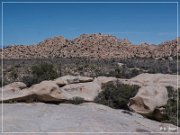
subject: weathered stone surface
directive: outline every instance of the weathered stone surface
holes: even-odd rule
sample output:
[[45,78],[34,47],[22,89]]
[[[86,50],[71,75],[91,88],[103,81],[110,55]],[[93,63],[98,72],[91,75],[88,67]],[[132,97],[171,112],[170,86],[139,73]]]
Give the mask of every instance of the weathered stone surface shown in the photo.
[[10,90],[15,91],[17,91],[23,89],[27,87],[26,84],[25,84],[21,82],[16,82],[12,83],[8,85],[5,86],[4,89],[6,91]]
[[131,98],[129,104],[130,109],[131,109],[136,112],[144,115],[153,113],[153,111],[157,108],[162,107],[160,106],[165,106],[167,104],[168,96],[167,89],[164,87],[160,85],[147,85],[149,86],[145,86],[141,87],[135,97]]
[[[168,94],[166,86],[171,86],[175,88],[177,87],[177,75],[153,74],[142,74],[130,79],[119,79],[112,77],[98,77],[94,79],[88,77],[72,76],[67,76],[61,77],[53,81],[44,81],[29,88],[25,88],[26,86],[22,83],[15,83],[5,86],[3,92],[3,102],[16,101],[31,101],[52,102],[61,102],[67,100],[71,100],[75,97],[80,97],[87,101],[93,101],[96,96],[102,91],[102,85],[113,81],[119,81],[122,83],[133,85],[139,85],[140,88],[136,96],[131,98],[128,105],[130,109],[134,111],[143,115],[152,115],[155,109],[166,105],[168,98]],[[25,89],[19,89],[23,87]],[[2,91],[0,95],[2,97]],[[160,114],[154,113],[158,115]]]
[[76,76],[67,75],[67,76],[60,77],[56,79],[55,80],[56,83],[60,86],[66,85],[69,84],[79,83],[92,82],[93,80],[94,79],[90,77]]
[[94,82],[99,84],[100,85],[106,84],[106,83],[110,82],[117,81],[117,78],[113,77],[110,77],[100,76],[96,78],[95,77]]
[[[141,87],[135,97],[131,98],[129,104],[128,104],[130,109],[138,113],[145,115],[152,115],[152,114],[156,108],[158,109],[159,107],[164,106],[167,104],[168,97],[168,93],[166,88],[167,86],[171,86],[177,89],[177,84],[179,84],[177,78],[179,76],[175,75],[163,74],[153,74],[143,73],[145,74],[141,74],[131,79],[119,79],[120,82],[127,84],[137,85],[141,86]],[[161,115],[159,114],[155,113],[158,115]],[[157,116],[152,116],[155,117]]]
[[35,95],[38,101],[60,101],[64,99],[66,99],[63,95],[61,90],[60,90],[58,85],[53,81],[42,81],[41,83],[34,85],[27,90],[30,91],[31,91],[32,95]]
[[[56,101],[69,100],[73,98],[74,97],[80,97],[87,101],[93,101],[94,99],[98,94],[98,93],[102,91],[101,89],[101,85],[110,81],[116,80],[114,79],[116,78],[106,77],[100,77],[96,78],[93,82],[93,79],[89,77],[71,76],[65,76],[57,79],[53,81],[42,81],[41,83],[37,84],[34,85],[29,88],[22,89],[21,91],[12,91],[8,92],[7,89],[3,93],[3,99],[5,102],[12,101],[26,101],[26,98],[29,102],[35,100],[45,102],[52,102]],[[12,84],[5,86],[5,88],[8,88]],[[1,94],[2,96],[2,91]]]
[[10,91],[10,92],[6,90],[2,93],[1,91],[1,96],[3,93],[3,100],[4,102],[15,101],[24,101],[31,102],[35,101],[48,102],[61,101],[67,99],[67,98],[63,96],[62,92],[57,84],[53,81],[42,81],[41,83],[37,84],[34,85],[29,88],[22,89],[21,91]]
[[86,100],[87,101],[93,101],[94,99],[98,94],[101,90],[101,86],[97,83],[93,82],[88,82],[90,83],[85,83],[73,84],[67,85],[61,88],[60,89],[65,93],[63,93],[66,98],[68,99],[72,99],[74,97],[80,97]]
[[[177,79],[178,76],[177,75],[163,74],[154,74],[145,73],[141,74],[131,79],[133,82],[137,82],[141,83],[142,86],[145,85],[162,84],[160,85],[167,86],[171,86],[175,88],[177,88],[178,80]],[[180,87],[180,83],[179,85],[178,87]]]
[[[4,104],[4,117],[3,121],[4,125],[4,132],[130,132],[139,132],[135,134],[141,135],[146,134],[152,134],[149,132],[162,132],[160,129],[163,127],[171,128],[176,129],[176,127],[171,124],[165,124],[154,121],[147,119],[142,116],[135,113],[128,112],[121,110],[112,109],[106,106],[101,105],[93,103],[85,103],[80,105],[64,104],[56,105],[40,103],[27,104],[21,103],[15,104]],[[146,131],[148,133],[142,133]],[[157,135],[159,133],[154,133]],[[169,131],[163,132],[165,133]],[[0,114],[1,116],[1,111]],[[96,134],[98,133],[93,133]],[[108,133],[111,134],[113,133]]]
[[23,97],[24,98],[28,97],[31,93],[29,92],[31,91],[26,91],[26,85],[24,83],[20,82],[13,82],[15,83],[10,83],[12,84],[7,85],[0,89],[1,102],[2,100],[4,101],[13,99],[18,100],[18,99]]
[[79,97],[83,98],[87,101],[94,101],[94,99],[102,90],[101,88],[103,84],[105,84],[111,81],[113,81],[117,80],[116,78],[112,77],[102,77],[104,76],[95,78],[93,82],[82,83],[74,84],[70,84],[60,88],[64,93],[65,97],[67,97],[67,99],[72,99],[74,97]]

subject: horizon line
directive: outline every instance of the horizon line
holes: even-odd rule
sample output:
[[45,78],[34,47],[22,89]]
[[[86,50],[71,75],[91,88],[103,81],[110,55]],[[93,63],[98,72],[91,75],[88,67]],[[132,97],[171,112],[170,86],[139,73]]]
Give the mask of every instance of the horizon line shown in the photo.
[[[4,45],[4,43],[2,47],[15,46],[13,45],[17,46],[15,45],[19,46],[21,45],[24,46],[31,46],[36,45],[44,41],[49,39],[53,39],[57,37],[62,37],[66,40],[68,40],[72,41],[77,38],[80,38],[81,35],[87,35],[100,34],[98,33],[87,34],[85,32],[84,34],[80,34],[79,36],[71,38],[66,38],[66,37],[62,35],[52,36],[48,38],[45,38],[38,42],[34,44],[12,44]],[[146,43],[150,45],[157,45],[157,46],[162,44],[163,43],[171,41],[176,40],[179,38],[180,38],[180,37],[176,37],[172,39],[167,40],[169,39],[167,39],[162,41],[163,42],[157,43],[153,43],[145,41],[143,41],[137,44],[132,42],[127,38],[120,38],[114,35],[110,34],[106,34],[100,33],[102,35],[107,36],[111,36],[117,38],[117,40],[123,40],[127,39],[132,45],[140,45],[144,43]]]

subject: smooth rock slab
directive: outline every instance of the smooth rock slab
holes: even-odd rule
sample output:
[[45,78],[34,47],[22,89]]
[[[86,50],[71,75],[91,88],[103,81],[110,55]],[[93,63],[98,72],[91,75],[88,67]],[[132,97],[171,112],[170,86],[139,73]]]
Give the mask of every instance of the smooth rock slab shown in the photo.
[[29,104],[21,103],[16,104],[4,104],[4,114],[3,112],[4,119],[3,124],[4,122],[4,132],[141,132],[142,135],[142,132],[154,132],[161,132],[160,129],[161,126],[169,126],[174,128],[175,126],[168,124],[164,124],[154,121],[147,119],[140,115],[135,113],[124,113],[123,110],[118,110],[109,108],[109,107],[93,103],[85,103],[80,105],[64,104],[57,105],[40,103]]

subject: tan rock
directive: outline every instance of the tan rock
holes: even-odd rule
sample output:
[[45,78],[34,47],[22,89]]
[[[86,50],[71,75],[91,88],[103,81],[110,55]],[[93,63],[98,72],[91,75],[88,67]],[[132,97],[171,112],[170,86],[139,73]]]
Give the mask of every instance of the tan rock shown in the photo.
[[58,85],[53,81],[42,81],[41,83],[34,85],[28,89],[28,90],[32,92],[32,94],[37,96],[37,100],[44,101],[44,102],[49,101],[60,101],[65,99],[65,97],[63,95],[61,90],[60,90]]
[[117,81],[117,78],[113,77],[109,77],[101,76],[96,78],[95,77],[94,82],[95,82],[99,84],[100,86],[109,82]]
[[[167,103],[168,97],[167,86],[171,86],[177,90],[177,84],[179,84],[177,78],[179,76],[175,75],[163,74],[153,74],[143,73],[131,79],[117,79],[121,82],[127,84],[134,85],[138,85],[141,87],[135,97],[131,98],[128,105],[130,109],[134,111],[143,115],[159,115],[158,113],[154,113],[154,111],[160,107],[165,106]],[[152,116],[155,117],[157,116]]]
[[141,87],[135,97],[131,98],[129,102],[129,108],[134,111],[141,114],[146,115],[148,115],[154,112],[155,109],[159,107],[164,106],[167,104],[168,96],[167,89],[165,87],[155,84],[157,85],[150,85]]
[[[55,82],[51,81],[43,81],[42,83],[36,84],[29,88],[26,88],[21,90],[17,90],[13,91],[7,90],[6,86],[5,89],[2,94],[2,91],[1,93],[1,97],[3,93],[3,100],[4,102],[15,101],[32,101],[36,100],[44,102],[55,101],[60,101],[64,99],[58,86]],[[13,87],[14,90],[17,87]],[[10,85],[12,85],[11,83]]]
[[74,97],[80,97],[87,101],[93,101],[96,96],[98,95],[101,90],[101,86],[98,83],[94,82],[90,82],[86,83],[72,84],[70,84],[65,86],[61,88],[59,88],[63,91],[63,95],[67,98],[65,99],[72,99]]
[[171,86],[177,88],[177,75],[159,74],[149,74],[145,73],[137,76],[131,79],[119,79],[112,77],[105,77],[101,76],[94,79],[88,77],[74,76],[67,76],[61,77],[52,81],[44,81],[38,84],[33,85],[29,88],[26,88],[25,84],[20,82],[16,82],[3,87],[3,91],[1,91],[0,96],[4,95],[2,100],[5,102],[10,101],[24,101],[32,99],[33,100],[37,100],[43,102],[56,102],[56,101],[60,102],[64,100],[70,100],[75,97],[80,97],[87,101],[93,101],[96,96],[102,91],[102,85],[111,82],[118,81],[125,84],[134,85],[139,85],[140,88],[136,96],[131,98],[128,105],[130,109],[134,111],[143,115],[160,115],[153,112],[161,107],[167,105],[168,95],[166,87]]
[[12,83],[1,88],[0,94],[2,99],[1,100],[5,101],[15,99],[13,100],[18,100],[19,98],[26,97],[30,95],[30,92],[28,91],[24,91],[23,87],[24,88],[26,88],[26,85],[24,83],[20,82],[16,82]]
[[[100,77],[96,78],[93,82],[93,78],[88,77],[76,76],[63,76],[65,77],[61,77],[53,81],[42,81],[41,83],[37,84],[34,85],[29,88],[22,89],[21,91],[13,92],[12,91],[8,92],[7,91],[3,93],[4,99],[3,97],[3,101],[7,102],[12,100],[13,101],[25,101],[26,97],[29,101],[32,97],[32,100],[35,100],[45,102],[52,102],[66,100],[70,100],[74,97],[80,97],[87,101],[93,101],[96,96],[102,91],[101,86],[106,83],[117,79],[110,77]],[[9,84],[12,85],[14,84]]]
[[69,84],[79,83],[92,82],[93,80],[93,78],[89,77],[75,76],[68,75],[66,76],[60,77],[54,80],[59,86],[63,86]]
[[8,85],[4,86],[4,90],[6,91],[10,90],[14,90],[14,91],[23,89],[27,87],[26,84],[25,84],[21,82],[16,82],[12,83]]

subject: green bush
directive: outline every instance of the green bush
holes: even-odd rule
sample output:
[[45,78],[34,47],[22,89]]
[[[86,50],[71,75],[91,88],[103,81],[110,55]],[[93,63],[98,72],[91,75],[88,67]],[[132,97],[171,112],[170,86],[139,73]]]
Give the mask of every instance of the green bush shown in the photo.
[[84,102],[85,102],[84,98],[78,97],[73,97],[70,101],[70,103],[75,104],[80,104]]
[[34,84],[38,82],[38,79],[36,75],[32,76],[34,75],[30,75],[26,76],[23,76],[22,80],[27,86],[28,87],[29,87]]
[[136,95],[137,92],[139,88],[139,86],[133,85],[122,84],[118,82],[114,83],[115,82],[111,82],[109,83],[105,84],[107,85],[102,86],[103,91],[95,98],[95,102],[98,103],[109,106],[110,107],[117,109],[122,109],[129,110],[127,105],[129,101],[130,98]]
[[135,68],[131,70],[131,77],[134,77],[142,73],[142,71]]
[[[178,89],[178,92],[171,87],[169,86],[167,87],[168,95],[169,99],[165,108],[164,115],[162,122],[164,122],[171,123],[175,125],[180,126],[180,121],[177,122],[177,116],[178,118],[179,120],[180,116],[180,113],[178,113],[178,116],[177,114],[177,109],[179,109],[180,109],[180,100],[179,102],[177,98],[178,98],[180,98],[180,89]],[[178,103],[178,108],[177,105],[177,101]],[[178,95],[178,97],[177,97],[177,93]],[[178,110],[178,112],[180,111],[180,110]]]
[[119,67],[115,69],[115,73],[116,73],[115,77],[120,78],[130,78],[129,75],[129,69],[126,67],[120,67],[122,68]]
[[3,85],[2,74],[0,77],[0,87],[4,86]]
[[38,83],[45,80],[50,80],[54,79],[58,77],[58,75],[53,65],[51,64],[46,63],[42,63],[42,64],[35,65],[31,67],[31,75],[26,76],[25,75],[22,79],[24,83],[26,83],[27,86],[30,86],[36,83]]
[[128,79],[136,76],[142,73],[143,73],[143,71],[139,69],[134,68],[130,68],[126,66],[122,67],[115,67],[114,71],[109,72],[109,75],[107,76],[112,76],[118,78],[127,78]]
[[49,79],[53,79],[57,77],[57,72],[55,70],[53,65],[51,64],[46,63],[42,63],[42,64],[32,66],[31,68],[32,72],[32,74],[37,76],[38,77],[44,78],[48,80]]
[[6,78],[3,78],[2,80],[2,75],[0,75],[0,87],[2,87],[8,84],[8,82]]
[[10,76],[14,81],[18,76],[18,72],[16,68],[14,66],[11,70],[10,75]]

